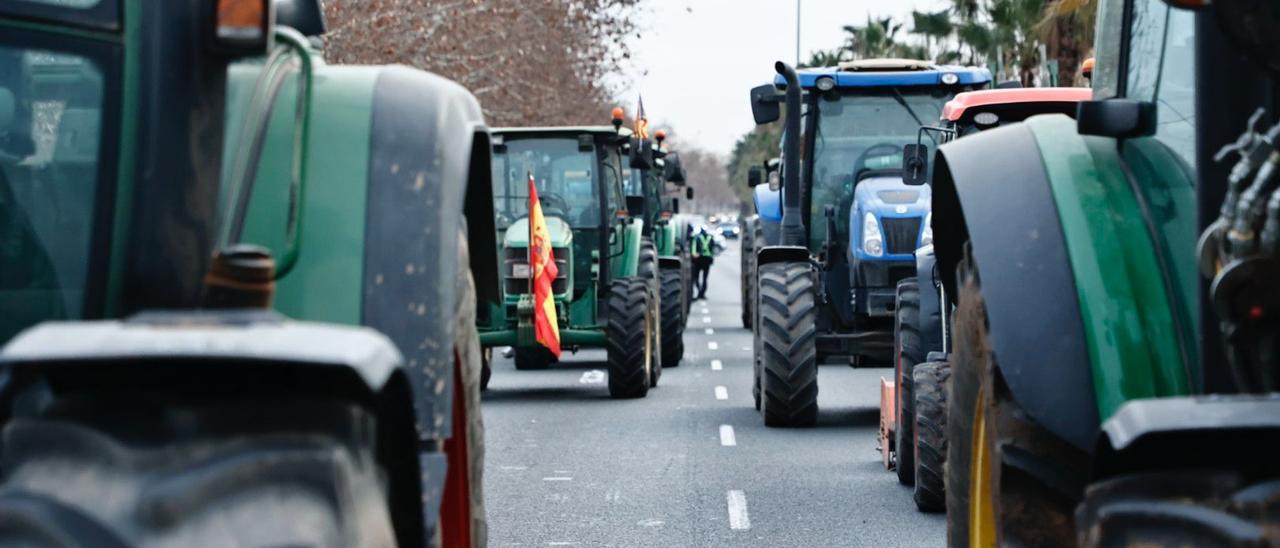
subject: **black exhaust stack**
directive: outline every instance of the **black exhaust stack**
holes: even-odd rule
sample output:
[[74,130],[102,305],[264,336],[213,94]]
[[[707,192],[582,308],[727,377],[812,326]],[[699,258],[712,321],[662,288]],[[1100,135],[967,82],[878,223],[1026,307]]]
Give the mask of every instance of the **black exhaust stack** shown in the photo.
[[806,246],[806,233],[802,219],[800,193],[801,182],[800,175],[801,111],[802,89],[795,69],[783,62],[777,61],[774,70],[786,80],[785,101],[786,116],[784,132],[783,201],[781,226],[782,232],[782,244],[788,246]]

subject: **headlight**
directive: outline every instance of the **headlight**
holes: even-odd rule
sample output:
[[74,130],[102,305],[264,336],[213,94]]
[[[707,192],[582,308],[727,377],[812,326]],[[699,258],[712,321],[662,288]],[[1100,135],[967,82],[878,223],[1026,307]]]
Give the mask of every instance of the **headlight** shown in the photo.
[[511,276],[514,278],[529,278],[531,270],[529,263],[512,263],[512,272]]
[[923,231],[921,238],[921,246],[931,245],[933,241],[933,232],[931,224],[932,214],[931,212],[926,215]]
[[943,73],[940,78],[942,84],[949,85],[953,85],[958,83],[959,79],[958,75],[954,73]]
[[835,86],[835,80],[831,77],[825,76],[818,78],[815,82],[815,86],[818,90],[823,92],[832,90]]
[[883,236],[877,219],[873,213],[867,212],[864,216],[864,222],[862,236],[862,247],[864,252],[871,256],[881,256],[883,253]]

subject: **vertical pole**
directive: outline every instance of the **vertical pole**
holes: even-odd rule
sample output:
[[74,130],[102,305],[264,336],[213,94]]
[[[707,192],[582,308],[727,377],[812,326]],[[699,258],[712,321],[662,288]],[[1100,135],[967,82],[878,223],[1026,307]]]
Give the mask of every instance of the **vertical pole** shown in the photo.
[[796,0],[796,29],[795,62],[795,66],[801,66],[801,26],[802,0]]

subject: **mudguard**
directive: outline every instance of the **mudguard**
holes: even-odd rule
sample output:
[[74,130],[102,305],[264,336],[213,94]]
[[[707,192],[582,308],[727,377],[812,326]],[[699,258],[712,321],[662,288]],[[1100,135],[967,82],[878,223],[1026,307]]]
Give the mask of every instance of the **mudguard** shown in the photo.
[[683,265],[683,260],[678,256],[659,256],[659,267],[665,269],[681,269]]
[[[482,126],[475,129],[472,140],[468,182],[464,210],[467,225],[469,249],[478,250],[497,249],[491,164],[492,149],[490,132]],[[502,300],[497,256],[490,253],[474,253],[470,254],[470,269],[475,283],[478,309],[486,301],[500,306]]]
[[954,274],[966,241],[970,242],[986,302],[990,335],[1001,373],[1016,401],[1034,420],[1055,435],[1084,450],[1092,451],[1099,420],[1079,301],[1066,246],[1066,240],[1037,142],[1026,124],[1016,124],[987,131],[946,144],[936,153],[933,183],[933,223],[938,270],[948,295],[958,295]]
[[1103,424],[1091,472],[1095,480],[1115,475],[1158,468],[1178,468],[1222,466],[1235,467],[1245,464],[1274,466],[1274,442],[1280,434],[1280,394],[1244,395],[1158,398],[1133,400],[1125,404]]
[[[617,237],[623,238],[622,253],[612,258],[610,266],[611,277],[615,279],[636,276],[639,264],[639,257],[644,225],[644,220],[632,218],[625,224],[621,233]],[[607,280],[602,286],[607,288]]]
[[915,251],[917,280],[919,289],[919,323],[921,342],[925,352],[938,352],[943,351],[942,307],[935,269],[936,257],[933,244],[922,247]]
[[761,265],[778,262],[808,262],[810,259],[809,248],[802,246],[767,246],[758,248],[756,263],[757,268]]

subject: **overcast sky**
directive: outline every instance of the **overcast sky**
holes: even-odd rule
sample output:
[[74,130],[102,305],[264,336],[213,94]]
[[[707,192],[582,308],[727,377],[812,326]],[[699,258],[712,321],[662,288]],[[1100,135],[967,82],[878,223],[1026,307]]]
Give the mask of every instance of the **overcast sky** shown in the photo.
[[[681,140],[726,155],[739,137],[753,127],[748,98],[749,88],[770,81],[774,61],[795,62],[796,0],[652,0],[643,19],[643,39],[631,42],[635,72],[629,76],[637,91],[643,95],[646,112],[655,127],[673,126]],[[950,0],[802,0],[801,51],[805,59],[811,50],[832,48],[841,44],[843,24],[863,24],[869,15],[892,15],[909,24],[911,9],[926,11],[949,7]],[[623,96],[624,106],[630,114],[635,107],[635,96]]]

